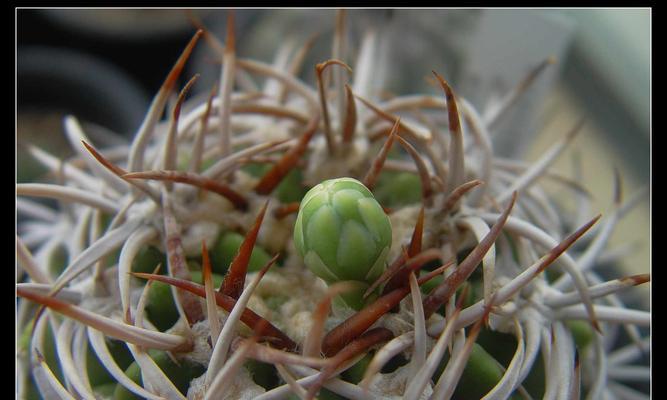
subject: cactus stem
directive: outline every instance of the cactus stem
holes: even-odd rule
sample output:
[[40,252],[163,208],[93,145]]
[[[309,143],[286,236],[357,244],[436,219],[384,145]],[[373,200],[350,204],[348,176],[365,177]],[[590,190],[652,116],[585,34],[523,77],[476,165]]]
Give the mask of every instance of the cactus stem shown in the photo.
[[[433,94],[400,94],[411,89],[389,75],[395,39],[412,33],[392,29],[389,12],[378,18],[350,14],[350,22],[371,23],[363,34],[356,59],[351,58],[345,10],[339,10],[329,32],[333,47],[311,37],[283,36],[272,63],[242,58],[234,11],[228,10],[222,41],[204,26],[198,12],[184,11],[196,30],[164,78],[133,138],[129,142],[103,129],[88,129],[73,116],[64,117],[65,138],[74,155],[63,160],[31,144],[19,145],[44,168],[49,182],[17,184],[16,284],[18,325],[16,394],[20,398],[127,398],[168,399],[240,397],[270,400],[281,398],[473,398],[642,398],[650,381],[650,310],[624,305],[625,290],[651,281],[650,273],[614,278],[595,269],[631,256],[632,242],[611,249],[609,240],[625,215],[648,196],[649,186],[626,197],[620,171],[614,164],[610,211],[603,221],[591,212],[593,196],[583,183],[581,160],[576,158],[572,178],[548,171],[582,131],[583,118],[572,123],[558,140],[533,162],[504,158],[494,152],[492,141],[539,80],[554,57],[530,66],[528,73],[505,93],[491,93],[482,114],[435,71],[426,78]],[[201,37],[213,52],[202,60],[218,69],[216,84],[191,98],[199,74],[188,81],[183,71]],[[305,64],[313,51],[328,48],[309,83],[303,80]],[[307,17],[307,24],[324,33],[328,28]],[[278,15],[272,22],[298,26]],[[557,183],[557,193],[539,183]]]

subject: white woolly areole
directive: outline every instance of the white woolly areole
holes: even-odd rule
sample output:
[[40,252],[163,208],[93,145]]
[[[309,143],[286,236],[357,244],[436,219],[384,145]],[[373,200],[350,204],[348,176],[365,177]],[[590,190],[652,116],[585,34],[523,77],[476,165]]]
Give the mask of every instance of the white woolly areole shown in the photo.
[[420,208],[420,205],[416,205],[412,206],[407,206],[396,210],[390,214],[388,216],[390,220],[392,229],[392,244],[389,252],[388,259],[390,262],[398,257],[401,252],[401,246],[405,245],[409,245]]
[[[226,394],[219,400],[251,400],[265,392],[265,389],[255,383],[246,368],[240,368],[232,381],[231,379],[231,385],[226,388]],[[192,400],[205,400],[205,374],[192,380],[187,393],[187,399]]]
[[213,245],[219,233],[219,225],[213,222],[206,221],[202,221],[193,224],[184,230],[182,237],[182,246],[184,251],[187,256],[194,256],[201,255],[202,247],[202,242],[206,242],[209,247]]
[[212,354],[212,350],[209,344],[210,328],[208,319],[200,321],[191,326],[192,337],[193,341],[193,350],[185,355],[183,358],[193,362],[208,366]]
[[152,201],[147,199],[133,204],[128,208],[127,213],[127,218],[128,220],[132,219],[136,217],[142,217],[147,219],[159,217],[161,214],[155,212],[157,208],[156,204]]
[[[355,140],[347,149],[339,148],[339,153],[334,158],[330,155],[323,136],[316,136],[313,140],[313,150],[311,154],[311,160],[304,174],[304,183],[313,186],[322,181],[336,177],[352,176],[354,172],[363,175],[363,169],[367,168],[368,164],[368,142],[365,140]],[[341,142],[337,146],[342,147]]]
[[262,316],[269,317],[273,323],[290,337],[298,342],[302,342],[309,331],[312,323],[312,312],[325,295],[326,285],[312,274],[298,273],[295,268],[284,268],[269,271],[262,279],[256,289],[249,303],[249,307]]
[[[393,372],[386,374],[377,374],[371,382],[369,389],[373,394],[380,396],[386,399],[403,399],[403,394],[409,382],[412,378],[410,364],[407,364]],[[428,399],[433,394],[433,390],[430,384],[428,384],[418,399]]]
[[296,219],[296,215],[289,215],[280,219],[268,217],[274,213],[276,209],[282,206],[279,201],[273,200],[269,203],[264,221],[258,235],[258,242],[269,252],[273,253],[280,252],[284,252],[288,242],[292,242],[294,224]]

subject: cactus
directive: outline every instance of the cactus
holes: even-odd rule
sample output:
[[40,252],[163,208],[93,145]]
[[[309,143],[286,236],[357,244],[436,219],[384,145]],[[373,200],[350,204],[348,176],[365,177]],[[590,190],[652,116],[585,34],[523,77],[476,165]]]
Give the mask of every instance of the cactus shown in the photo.
[[[643,193],[624,203],[618,193],[612,213],[571,224],[572,219],[558,211],[539,186],[539,179],[553,179],[563,185],[562,196],[578,196],[582,189],[572,180],[546,171],[558,152],[548,152],[536,164],[520,163],[505,169],[491,149],[489,123],[437,73],[433,75],[441,93],[380,99],[369,75],[361,75],[352,86],[344,84],[345,74],[335,74],[332,88],[323,81],[326,72],[378,71],[384,66],[370,55],[382,37],[371,35],[361,45],[354,69],[347,66],[354,58],[332,59],[315,66],[315,83],[299,79],[299,58],[288,70],[236,55],[232,12],[224,46],[201,25],[158,91],[141,127],[121,158],[93,145],[73,115],[65,118],[65,130],[78,156],[62,162],[45,150],[30,145],[29,153],[60,177],[56,183],[18,183],[17,212],[26,218],[17,228],[17,319],[20,340],[17,350],[17,395],[22,398],[168,398],[172,399],[375,398],[556,398],[645,396],[627,385],[631,379],[649,382],[648,367],[636,365],[649,350],[649,311],[626,307],[617,292],[649,281],[648,274],[604,281],[595,269],[613,227]],[[160,120],[189,55],[204,34],[222,62],[221,82],[208,100],[186,99],[191,79],[167,110],[168,120]],[[614,339],[622,329],[634,343],[616,349]],[[48,197],[59,201],[55,210],[32,201],[30,197]],[[346,37],[342,23],[336,25],[334,48]],[[262,97],[254,96],[259,77],[266,80]],[[571,141],[580,123],[555,148]],[[499,116],[514,102],[501,102]],[[251,164],[266,164],[250,173]]]

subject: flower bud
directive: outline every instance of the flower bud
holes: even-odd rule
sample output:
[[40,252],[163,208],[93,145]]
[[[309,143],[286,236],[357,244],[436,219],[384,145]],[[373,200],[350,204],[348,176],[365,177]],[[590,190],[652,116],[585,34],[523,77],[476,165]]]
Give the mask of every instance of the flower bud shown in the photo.
[[366,288],[380,276],[385,268],[385,263],[392,240],[391,225],[388,218],[369,190],[360,182],[351,178],[338,178],[325,181],[312,188],[304,197],[301,203],[295,227],[294,236],[295,245],[310,270],[329,284],[341,281],[355,281],[362,282]]

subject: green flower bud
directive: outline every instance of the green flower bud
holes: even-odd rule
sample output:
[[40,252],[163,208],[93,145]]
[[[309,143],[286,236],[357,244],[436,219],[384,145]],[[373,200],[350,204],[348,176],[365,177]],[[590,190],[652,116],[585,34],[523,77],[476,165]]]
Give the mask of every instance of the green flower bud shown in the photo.
[[295,226],[294,237],[295,245],[310,270],[329,284],[340,281],[356,281],[360,283],[359,293],[343,295],[343,298],[350,307],[359,308],[361,299],[359,295],[382,274],[392,239],[391,224],[383,210],[370,191],[360,182],[351,178],[339,178],[322,182],[307,192],[301,203]]

